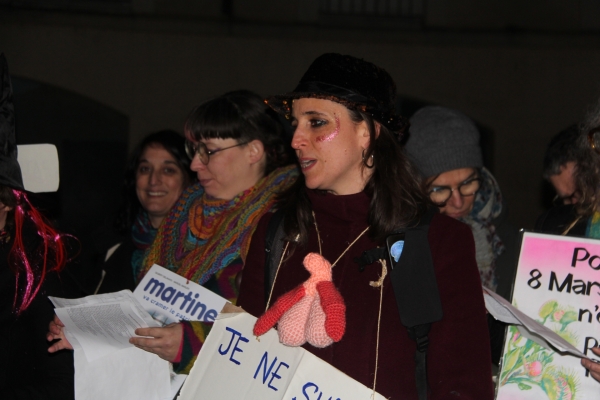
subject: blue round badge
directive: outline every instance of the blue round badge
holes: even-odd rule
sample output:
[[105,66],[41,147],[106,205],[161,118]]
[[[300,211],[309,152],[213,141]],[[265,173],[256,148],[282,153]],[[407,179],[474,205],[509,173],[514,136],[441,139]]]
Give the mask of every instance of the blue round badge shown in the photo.
[[391,247],[390,251],[393,258],[395,262],[399,262],[398,261],[402,253],[404,245],[404,241],[402,240],[394,243]]

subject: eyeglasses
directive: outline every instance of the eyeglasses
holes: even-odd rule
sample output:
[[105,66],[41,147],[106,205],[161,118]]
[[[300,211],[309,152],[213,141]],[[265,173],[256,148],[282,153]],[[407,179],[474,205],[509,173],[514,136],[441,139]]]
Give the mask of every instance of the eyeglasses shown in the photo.
[[461,196],[471,196],[475,194],[480,187],[481,182],[481,178],[477,177],[473,177],[468,179],[460,184],[458,187],[454,188],[447,186],[436,186],[430,189],[429,194],[430,198],[436,205],[440,206],[444,206],[446,202],[450,199],[454,190],[458,190]]
[[204,165],[208,165],[210,156],[216,153],[229,149],[247,144],[249,142],[244,142],[231,146],[214,150],[208,150],[204,142],[194,142],[187,140],[185,142],[185,149],[187,154],[190,159],[193,159],[196,154],[198,154],[200,160]]
[[591,129],[588,133],[588,141],[590,146],[596,153],[600,154],[600,127],[595,127],[597,128]]

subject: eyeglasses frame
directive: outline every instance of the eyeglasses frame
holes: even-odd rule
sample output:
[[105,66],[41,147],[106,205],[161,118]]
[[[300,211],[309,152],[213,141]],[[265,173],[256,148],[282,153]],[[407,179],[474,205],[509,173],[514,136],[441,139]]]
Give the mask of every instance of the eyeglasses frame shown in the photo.
[[[214,150],[209,150],[206,145],[206,144],[200,141],[196,142],[186,139],[185,143],[185,147],[186,153],[191,160],[198,154],[200,160],[204,165],[208,165],[210,160],[210,156],[219,152],[236,147],[237,147],[250,143],[248,142],[244,142],[238,143],[234,145]],[[204,147],[204,153],[206,156],[206,161],[205,163],[199,151],[200,147]],[[193,151],[192,155],[189,153]]]
[[[475,195],[481,187],[482,180],[481,176],[476,176],[467,179],[455,188],[448,186],[437,186],[435,187],[450,189],[450,194],[447,199],[442,202],[434,202],[437,206],[441,207],[445,206],[452,196],[453,192],[457,189],[461,197],[469,197]],[[470,183],[475,181],[479,181],[479,187],[476,191],[471,194],[466,195],[461,192],[460,188]],[[432,189],[428,193],[431,198]]]

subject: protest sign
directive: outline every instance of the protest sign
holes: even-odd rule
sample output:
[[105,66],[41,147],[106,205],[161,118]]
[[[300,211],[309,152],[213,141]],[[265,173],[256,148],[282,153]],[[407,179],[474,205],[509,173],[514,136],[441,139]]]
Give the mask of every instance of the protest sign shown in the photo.
[[290,347],[280,344],[276,331],[272,329],[258,339],[251,333],[257,318],[245,313],[221,313],[217,319],[182,389],[178,400],[189,400],[201,398],[211,399],[312,400],[343,400],[347,399],[360,400],[385,400],[382,396],[344,374],[340,371],[300,347]]
[[[559,335],[586,356],[595,359],[590,349],[600,343],[600,240],[549,235],[524,232],[513,294],[513,305],[530,317]],[[600,384],[594,380],[580,364],[580,358],[566,352],[560,352],[543,344],[538,338],[515,326],[510,326],[506,336],[502,366],[498,379],[497,400],[515,399],[552,399],[596,398],[600,392]]]
[[154,264],[135,289],[134,296],[153,318],[161,322],[165,325],[182,320],[213,322],[227,300],[199,285],[158,265]]

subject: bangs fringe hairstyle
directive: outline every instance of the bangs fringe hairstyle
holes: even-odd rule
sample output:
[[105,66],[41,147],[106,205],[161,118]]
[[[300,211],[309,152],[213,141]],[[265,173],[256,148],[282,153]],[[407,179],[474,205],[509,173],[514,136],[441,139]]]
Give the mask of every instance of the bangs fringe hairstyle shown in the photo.
[[285,131],[276,112],[271,109],[258,94],[245,90],[240,90],[227,93],[210,100],[193,109],[185,122],[184,131],[187,139],[195,142],[208,139],[234,139],[239,143],[259,140],[263,143],[267,157],[265,171],[265,176],[277,168],[290,164],[294,159],[291,147],[285,143]]
[[[24,312],[31,304],[40,290],[41,286],[48,272],[59,272],[64,269],[67,260],[64,236],[57,232],[30,202],[25,192],[2,186],[0,190],[0,200],[4,205],[12,207],[7,216],[7,223],[4,229],[9,229],[10,234],[14,236],[13,243],[8,256],[8,264],[15,276],[15,284],[17,289],[13,301],[13,311],[18,315]],[[23,243],[23,225],[32,223],[40,242],[34,250],[30,249],[31,243]]]
[[[399,228],[418,224],[419,219],[432,204],[421,185],[418,173],[402,149],[397,139],[403,132],[394,133],[376,121],[367,113],[360,111],[348,110],[351,118],[355,123],[366,122],[370,133],[370,143],[365,152],[362,168],[372,168],[373,172],[364,189],[371,197],[368,223],[370,227],[369,236],[377,241],[384,241],[387,236]],[[306,245],[308,238],[308,230],[312,223],[311,203],[306,193],[304,175],[300,174],[296,184],[280,196],[280,207],[285,209],[284,229],[286,236],[286,240],[302,246]]]

